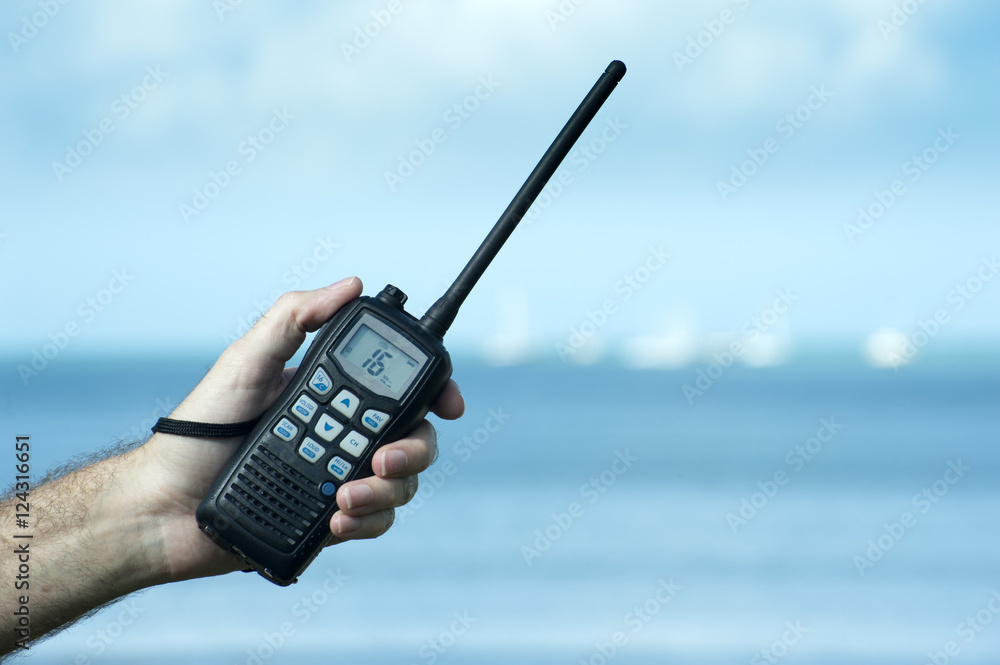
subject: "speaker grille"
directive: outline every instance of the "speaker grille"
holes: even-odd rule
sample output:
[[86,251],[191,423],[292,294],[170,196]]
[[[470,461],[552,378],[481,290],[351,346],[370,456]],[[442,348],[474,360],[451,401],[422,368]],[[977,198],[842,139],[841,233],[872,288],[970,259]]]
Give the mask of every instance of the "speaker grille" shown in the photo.
[[263,531],[270,544],[282,551],[291,551],[326,507],[311,494],[311,483],[307,478],[285,463],[272,452],[261,446],[252,454],[226,492],[225,499],[246,518],[248,518]]

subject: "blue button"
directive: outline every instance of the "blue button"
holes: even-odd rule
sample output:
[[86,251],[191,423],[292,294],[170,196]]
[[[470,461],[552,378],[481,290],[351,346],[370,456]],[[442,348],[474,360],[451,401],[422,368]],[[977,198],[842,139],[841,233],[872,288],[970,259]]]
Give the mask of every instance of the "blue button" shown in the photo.
[[317,393],[322,396],[324,396],[332,390],[332,382],[329,376],[323,368],[319,366],[308,384]]
[[387,414],[373,409],[369,409],[364,414],[362,420],[365,427],[374,432],[379,432],[389,420],[390,416]]
[[318,407],[317,403],[311,399],[306,394],[302,394],[295,403],[292,408],[293,415],[305,423],[309,423],[311,419]]
[[272,431],[280,438],[286,441],[290,441],[295,438],[298,433],[298,427],[287,418],[282,418]]
[[323,495],[328,497],[333,496],[336,492],[337,488],[335,483],[327,481],[323,483],[320,489]]
[[325,448],[309,437],[306,437],[297,452],[305,459],[310,462],[316,462],[326,452]]
[[329,463],[327,468],[329,472],[340,480],[345,480],[351,470],[353,465],[339,457],[335,456]]

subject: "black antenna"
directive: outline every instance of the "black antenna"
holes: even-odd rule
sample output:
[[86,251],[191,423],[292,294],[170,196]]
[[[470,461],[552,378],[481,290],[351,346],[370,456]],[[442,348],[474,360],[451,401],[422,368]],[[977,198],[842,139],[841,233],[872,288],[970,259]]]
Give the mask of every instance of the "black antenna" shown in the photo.
[[430,307],[420,321],[422,328],[442,339],[456,317],[459,309],[469,293],[557,169],[626,72],[626,66],[621,61],[615,60],[610,64],[548,149],[469,262],[445,294]]

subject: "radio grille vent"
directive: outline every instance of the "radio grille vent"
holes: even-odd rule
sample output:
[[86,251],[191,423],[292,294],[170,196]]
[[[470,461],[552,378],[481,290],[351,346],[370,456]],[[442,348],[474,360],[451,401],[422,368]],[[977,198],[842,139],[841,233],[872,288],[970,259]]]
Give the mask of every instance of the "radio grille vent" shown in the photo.
[[325,507],[311,495],[309,480],[286,464],[272,452],[261,446],[255,452],[226,492],[225,498],[236,510],[270,535],[270,544],[282,551],[291,551]]

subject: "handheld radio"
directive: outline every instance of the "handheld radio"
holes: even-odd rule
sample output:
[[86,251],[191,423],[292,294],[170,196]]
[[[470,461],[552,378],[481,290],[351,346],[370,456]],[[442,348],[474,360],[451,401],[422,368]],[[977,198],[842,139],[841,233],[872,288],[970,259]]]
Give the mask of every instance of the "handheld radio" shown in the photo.
[[468,294],[625,73],[624,63],[612,62],[556,138],[465,268],[447,291],[419,320],[405,311],[406,294],[389,284],[376,297],[361,297],[342,307],[317,333],[295,375],[273,406],[266,412],[224,468],[195,513],[201,531],[279,586],[292,584],[325,545],[330,534],[329,520],[337,508],[335,494],[342,483],[372,475],[371,458],[380,445],[403,438],[422,420],[452,374],[452,364],[442,340]]

